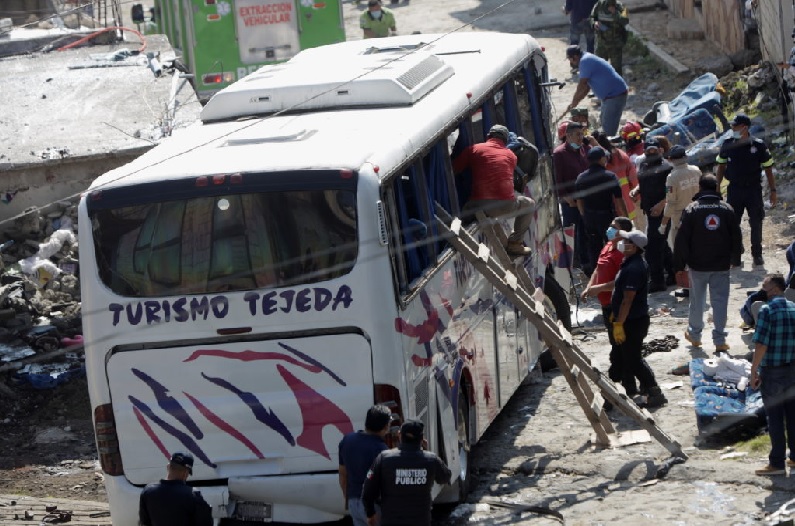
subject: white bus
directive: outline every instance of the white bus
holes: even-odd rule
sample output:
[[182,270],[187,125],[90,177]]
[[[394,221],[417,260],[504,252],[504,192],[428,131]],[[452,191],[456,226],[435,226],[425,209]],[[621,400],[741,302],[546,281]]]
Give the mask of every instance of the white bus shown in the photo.
[[362,428],[366,411],[374,403],[388,404],[398,418],[424,420],[431,449],[441,455],[454,472],[454,484],[437,495],[437,501],[452,501],[466,493],[469,482],[469,451],[538,360],[543,346],[531,325],[439,236],[433,219],[435,202],[457,215],[468,196],[467,176],[453,177],[450,158],[465,145],[482,141],[488,128],[499,122],[534,143],[542,154],[539,169],[526,190],[539,204],[526,243],[535,250],[525,267],[567,315],[566,295],[550,276],[560,239],[560,223],[552,187],[546,59],[539,44],[529,36],[478,32],[444,36],[418,35],[342,43],[304,51],[286,63],[264,67],[214,96],[202,111],[202,120],[129,164],[96,179],[80,203],[79,236],[85,346],[96,439],[115,526],[134,526],[141,488],[161,478],[171,451],[188,451],[197,459],[189,482],[201,490],[219,524],[279,521],[312,523],[339,519],[346,514],[337,476],[337,445],[344,434]]

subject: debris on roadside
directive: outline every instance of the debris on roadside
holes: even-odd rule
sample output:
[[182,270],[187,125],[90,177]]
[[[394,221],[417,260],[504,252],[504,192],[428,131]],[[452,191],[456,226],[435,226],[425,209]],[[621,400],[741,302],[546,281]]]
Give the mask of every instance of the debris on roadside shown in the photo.
[[51,204],[42,210],[30,210],[5,225],[0,244],[0,370],[0,384],[6,387],[30,386],[36,389],[49,389],[85,373],[83,351],[78,265],[78,245],[75,232],[77,213],[76,201],[68,200]]

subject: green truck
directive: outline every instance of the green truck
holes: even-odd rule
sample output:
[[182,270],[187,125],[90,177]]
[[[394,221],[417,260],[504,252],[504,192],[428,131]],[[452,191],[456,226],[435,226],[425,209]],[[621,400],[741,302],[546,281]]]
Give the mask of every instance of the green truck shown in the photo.
[[167,36],[181,58],[194,77],[194,87],[201,101],[206,101],[216,92],[264,65],[288,60],[303,49],[345,41],[342,0],[155,0],[155,18],[158,30]]

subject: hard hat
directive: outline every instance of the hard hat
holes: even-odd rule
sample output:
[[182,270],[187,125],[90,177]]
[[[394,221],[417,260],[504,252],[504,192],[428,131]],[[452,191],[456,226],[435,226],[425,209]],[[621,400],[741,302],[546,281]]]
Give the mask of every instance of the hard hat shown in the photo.
[[621,137],[625,140],[636,139],[640,139],[642,131],[641,125],[637,122],[627,121],[623,127],[621,131]]

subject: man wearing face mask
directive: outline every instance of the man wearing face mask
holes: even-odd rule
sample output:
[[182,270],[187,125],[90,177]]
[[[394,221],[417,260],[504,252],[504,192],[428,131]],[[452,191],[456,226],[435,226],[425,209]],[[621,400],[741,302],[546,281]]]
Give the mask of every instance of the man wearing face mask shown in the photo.
[[[738,113],[731,122],[732,137],[724,141],[716,159],[717,167],[717,180],[719,189],[724,176],[729,182],[726,199],[735,211],[737,224],[741,222],[743,212],[747,209],[751,234],[751,252],[754,266],[764,266],[762,254],[762,225],[765,214],[762,192],[761,172],[764,171],[767,179],[771,203],[774,207],[777,203],[776,183],[772,169],[773,160],[764,141],[748,134],[751,123],[750,117]],[[740,256],[731,262],[733,266],[741,266]]]
[[363,30],[364,38],[380,38],[390,36],[390,32],[396,35],[396,25],[394,13],[390,9],[382,7],[380,0],[368,0],[368,8],[360,17],[360,26]]
[[590,164],[589,168],[578,176],[575,182],[575,191],[573,195],[579,212],[584,224],[587,237],[588,259],[595,266],[601,250],[607,240],[605,233],[615,216],[626,216],[620,184],[615,174],[605,169],[608,158],[607,152],[600,146],[595,146],[588,151],[587,158]]
[[[663,159],[660,144],[655,138],[647,138],[645,145],[645,157],[638,171],[639,191],[641,198],[641,207],[647,217],[647,226],[648,246],[646,250],[646,260],[649,266],[650,282],[649,293],[665,291],[668,285],[675,283],[672,260],[672,252],[666,240],[667,232],[660,233],[660,227],[666,202],[666,181],[673,168],[671,164]],[[666,281],[665,272],[669,275]]]
[[[628,396],[633,397],[638,394],[646,395],[645,407],[652,408],[661,406],[668,402],[657,383],[653,371],[642,356],[642,345],[650,325],[650,318],[648,312],[648,272],[646,263],[643,259],[643,250],[647,245],[648,240],[645,234],[637,230],[625,231],[621,230],[616,235],[621,239],[616,246],[624,253],[624,260],[615,281],[611,302],[613,339],[621,348],[623,383]],[[636,377],[640,385],[638,392],[635,382]]]
[[[609,378],[615,382],[623,382],[623,374],[621,354],[621,347],[615,341],[613,337],[611,317],[611,294],[614,286],[614,282],[624,258],[623,252],[617,248],[617,243],[621,240],[615,236],[619,230],[631,231],[634,226],[628,217],[616,217],[612,222],[605,233],[607,240],[598,257],[596,268],[581,296],[584,301],[593,296],[597,296],[602,309],[603,321],[607,330],[611,349],[609,357],[610,363],[608,371]],[[606,401],[604,408],[609,411],[613,405]],[[632,391],[632,386],[625,385],[625,390]]]
[[573,196],[577,176],[588,168],[587,151],[589,147],[584,141],[582,125],[572,121],[566,123],[564,142],[553,149],[553,161],[555,180],[555,187],[561,207],[562,224],[565,228],[574,225],[575,229],[575,240],[574,244],[575,266],[579,266],[589,277],[596,262],[590,262],[588,258],[587,241],[584,225]]

